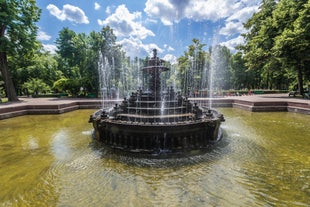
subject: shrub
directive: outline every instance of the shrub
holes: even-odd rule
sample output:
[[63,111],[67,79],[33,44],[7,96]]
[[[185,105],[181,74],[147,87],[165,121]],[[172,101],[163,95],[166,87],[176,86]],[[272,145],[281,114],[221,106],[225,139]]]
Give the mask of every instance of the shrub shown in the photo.
[[28,94],[37,95],[41,93],[45,93],[43,94],[50,92],[50,86],[47,85],[43,80],[35,78],[33,78],[23,84],[23,88]]

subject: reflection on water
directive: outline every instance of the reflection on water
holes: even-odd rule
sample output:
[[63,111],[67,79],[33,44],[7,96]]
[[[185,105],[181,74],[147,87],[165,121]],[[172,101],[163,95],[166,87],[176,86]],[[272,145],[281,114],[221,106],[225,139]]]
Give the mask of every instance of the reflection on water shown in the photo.
[[26,116],[0,121],[0,187],[0,206],[181,206],[310,206],[310,139],[309,116],[291,113],[252,113],[231,108],[219,110],[225,115],[226,122],[222,124],[224,136],[220,144],[208,153],[176,159],[145,159],[122,156],[110,155],[106,153],[105,149],[95,144],[91,139],[92,126],[87,123],[89,115],[94,111],[88,110],[76,111],[60,115]]
[[70,144],[70,140],[68,140],[70,136],[65,130],[59,130],[53,135],[51,143],[51,150],[54,156],[57,160],[69,160],[70,158],[71,153]]

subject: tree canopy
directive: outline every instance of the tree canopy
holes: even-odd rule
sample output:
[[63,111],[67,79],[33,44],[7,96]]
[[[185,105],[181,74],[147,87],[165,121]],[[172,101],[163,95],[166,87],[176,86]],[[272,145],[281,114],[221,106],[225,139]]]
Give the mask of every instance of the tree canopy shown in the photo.
[[303,87],[304,80],[309,81],[309,68],[306,63],[309,62],[310,39],[309,30],[310,26],[309,15],[309,0],[302,0],[298,1],[284,0],[279,1],[271,0],[263,0],[259,11],[255,14],[246,22],[245,27],[249,30],[244,35],[246,43],[241,48],[244,54],[245,65],[251,70],[259,71],[260,76],[261,86],[270,88],[277,87],[286,87],[284,83],[289,83],[294,86],[293,78],[297,79],[300,94],[304,94]]
[[11,73],[10,68],[8,65],[8,55],[13,57],[20,56],[20,57],[27,56],[26,54],[33,53],[38,44],[36,40],[37,26],[34,24],[39,20],[40,14],[40,9],[36,5],[35,0],[22,0],[18,1],[10,0],[0,0],[1,11],[0,14],[0,66],[2,77],[4,81],[5,88],[9,101],[18,101],[13,81],[11,77]]
[[[67,93],[73,96],[105,96],[112,97],[116,90],[123,96],[143,85],[143,78],[140,69],[147,61],[149,57],[136,57],[131,60],[117,43],[113,29],[108,26],[104,27],[99,31],[92,31],[88,34],[84,33],[78,33],[66,27],[59,31],[56,41],[57,50],[55,55],[44,51],[41,43],[36,40],[37,27],[36,23],[40,17],[40,10],[36,5],[34,0],[0,0],[1,9],[0,16],[0,79],[0,95],[8,97],[9,101],[18,101],[17,94],[37,94],[50,92],[59,93]],[[243,26],[248,30],[243,35],[245,43],[237,47],[237,52],[233,53],[226,47],[221,45],[209,46],[194,37],[192,43],[177,60],[177,64],[166,63],[171,70],[164,74],[166,81],[162,83],[163,88],[172,85],[186,95],[195,94],[205,90],[209,90],[211,71],[213,72],[214,87],[219,90],[240,89],[281,89],[285,90],[299,88],[300,94],[304,93],[303,88],[309,84],[310,78],[310,0],[295,1],[287,0],[262,0],[259,10]]]

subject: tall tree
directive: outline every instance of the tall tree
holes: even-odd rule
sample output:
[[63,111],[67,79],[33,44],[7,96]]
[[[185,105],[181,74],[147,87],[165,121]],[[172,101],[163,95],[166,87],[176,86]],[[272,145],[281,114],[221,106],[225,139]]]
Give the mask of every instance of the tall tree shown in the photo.
[[277,9],[274,12],[274,21],[277,29],[282,32],[275,38],[275,43],[273,48],[273,52],[275,56],[281,59],[284,66],[295,69],[293,70],[297,72],[298,87],[300,94],[304,93],[303,87],[304,75],[310,67],[306,67],[308,62],[309,64],[310,56],[310,1],[308,0],[290,1],[292,0],[283,0],[279,2]]
[[57,54],[59,55],[58,64],[59,68],[63,73],[65,77],[70,78],[75,78],[80,76],[76,67],[76,62],[75,58],[76,54],[76,48],[74,44],[74,38],[77,36],[75,32],[66,27],[59,32],[59,36],[56,40],[57,50]]
[[256,88],[257,84],[255,80],[255,76],[256,76],[255,72],[257,71],[253,70],[248,70],[248,69],[245,65],[245,63],[241,52],[237,52],[236,54],[232,55],[231,60],[231,83],[232,88],[240,90],[245,88],[250,89]]
[[272,54],[271,49],[274,43],[274,38],[277,34],[278,31],[273,28],[272,23],[272,17],[273,11],[277,4],[275,0],[263,0],[260,6],[260,10],[251,17],[244,25],[248,32],[244,35],[246,43],[241,49],[244,51],[244,57],[245,63],[249,70],[253,70],[257,72],[260,76],[258,81],[261,82],[259,87],[270,88],[271,84],[272,71],[278,67],[277,61]]
[[18,101],[18,99],[12,79],[11,74],[8,63],[8,55],[12,55],[12,56],[25,53],[27,50],[31,50],[34,42],[36,42],[37,25],[36,27],[35,23],[39,20],[40,14],[40,9],[36,5],[36,0],[21,0],[17,1],[13,0],[0,0],[1,11],[0,14],[0,68],[3,79],[4,80],[6,93],[9,101]]

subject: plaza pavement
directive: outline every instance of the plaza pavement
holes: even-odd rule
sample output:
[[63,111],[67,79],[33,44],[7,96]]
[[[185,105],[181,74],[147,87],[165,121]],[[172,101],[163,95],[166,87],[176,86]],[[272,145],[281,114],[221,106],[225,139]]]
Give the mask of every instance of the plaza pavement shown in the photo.
[[[0,120],[24,115],[39,114],[59,114],[80,109],[98,109],[103,106],[105,107],[112,106],[116,103],[122,100],[110,100],[103,102],[99,99],[64,98],[37,98],[19,97],[19,102],[0,103]],[[223,97],[216,97],[212,99],[212,107],[229,107],[238,108],[254,112],[274,112],[278,111],[300,113],[310,115],[310,100],[301,98],[289,97],[288,94],[264,94],[260,95],[237,96]],[[190,98],[191,102],[195,102],[201,105],[208,105],[210,99],[206,98]]]

